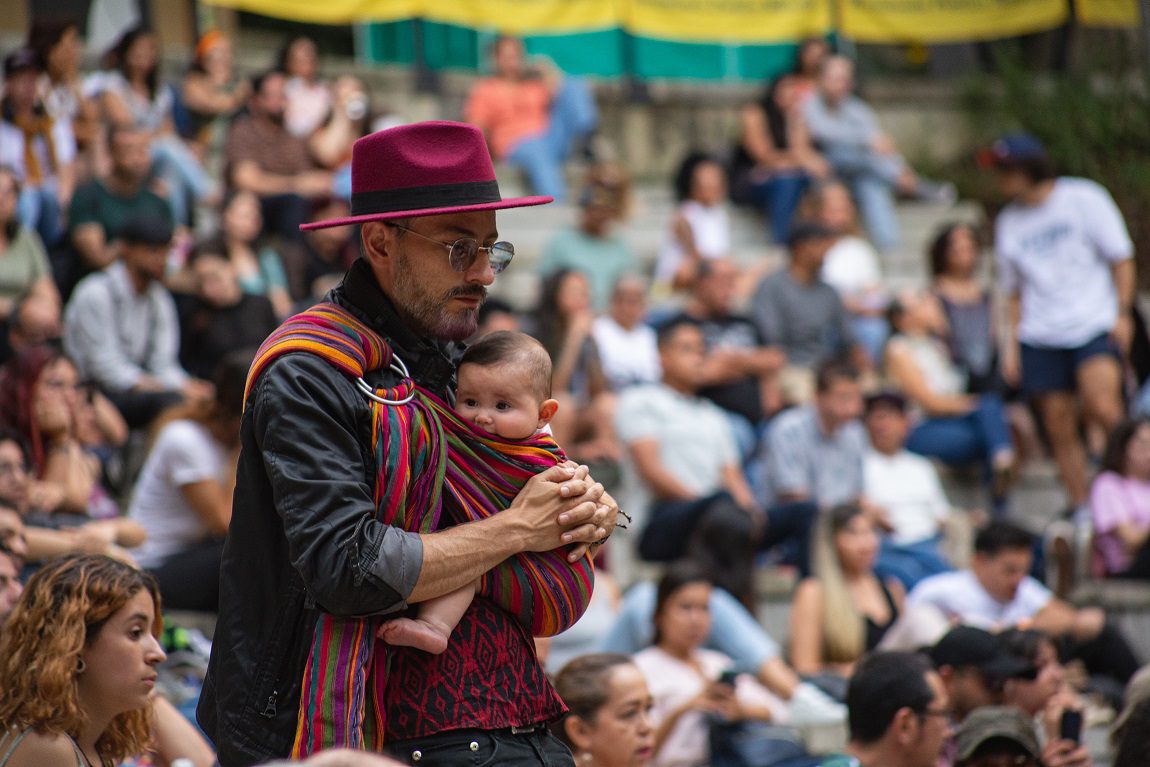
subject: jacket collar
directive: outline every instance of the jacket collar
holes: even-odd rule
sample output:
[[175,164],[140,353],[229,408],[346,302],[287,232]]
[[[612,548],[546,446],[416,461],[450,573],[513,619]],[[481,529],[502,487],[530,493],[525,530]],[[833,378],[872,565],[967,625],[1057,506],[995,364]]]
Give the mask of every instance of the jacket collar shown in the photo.
[[407,367],[416,382],[442,396],[454,388],[455,368],[463,349],[462,345],[430,339],[417,335],[404,323],[393,303],[381,290],[367,262],[360,258],[353,263],[341,284],[330,292],[329,299],[353,312],[370,327],[386,338]]

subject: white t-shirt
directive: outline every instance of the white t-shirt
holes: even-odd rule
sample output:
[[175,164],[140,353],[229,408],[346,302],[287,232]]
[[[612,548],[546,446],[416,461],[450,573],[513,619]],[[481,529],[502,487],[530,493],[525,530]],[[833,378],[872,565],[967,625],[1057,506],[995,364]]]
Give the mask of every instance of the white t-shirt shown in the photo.
[[[731,252],[731,226],[728,208],[723,204],[705,206],[693,200],[688,200],[679,207],[678,211],[686,220],[691,231],[695,247],[704,259],[713,259],[728,256]],[[670,283],[676,271],[685,260],[685,252],[672,231],[660,252],[655,269],[655,281],[661,283]]]
[[168,557],[202,540],[209,534],[209,530],[181,492],[181,487],[209,479],[226,481],[228,453],[211,435],[203,425],[189,420],[178,420],[170,423],[162,429],[144,465],[134,491],[128,515],[147,531],[147,541],[132,552],[142,567],[155,567]]
[[983,588],[971,570],[964,570],[931,576],[919,582],[906,598],[908,607],[925,604],[934,606],[948,618],[958,618],[962,623],[994,631],[1004,629],[1033,618],[1054,597],[1048,589],[1030,576],[1024,578],[1011,601],[1004,603],[998,601]]
[[619,391],[628,386],[656,382],[662,377],[655,332],[650,326],[642,323],[630,330],[623,327],[610,316],[601,316],[594,321],[592,332],[604,373],[612,390]]
[[[730,422],[721,409],[708,400],[679,393],[660,383],[628,388],[619,397],[615,415],[616,430],[621,443],[628,445],[644,439],[654,439],[659,445],[659,459],[663,466],[691,491],[703,496],[722,489],[722,472],[725,467],[738,464],[739,457]],[[632,460],[624,460],[623,467],[625,508],[635,517],[633,528],[637,531],[642,529],[653,494],[639,476]]]
[[[55,169],[52,164],[44,138],[36,140],[33,148],[33,152],[44,181],[54,180],[60,167],[71,164],[75,159],[77,151],[71,123],[68,119],[58,119],[53,121],[50,135],[56,162]],[[25,156],[25,136],[23,131],[14,124],[7,121],[0,121],[0,165],[12,168],[21,183],[27,183],[28,169]]]
[[[703,669],[703,677],[689,664],[674,657],[657,647],[649,647],[634,655],[634,662],[644,674],[654,702],[652,718],[656,727],[673,711],[701,693],[707,683],[718,679],[721,672],[732,665],[731,659],[720,653],[705,649],[696,650],[695,659]],[[693,709],[680,717],[652,761],[653,767],[700,767],[709,763],[709,723],[702,712]],[[735,695],[742,704],[768,707],[774,723],[785,723],[786,705],[746,673],[736,677]]]
[[1117,319],[1118,301],[1111,273],[1112,264],[1132,258],[1133,246],[1121,214],[1108,192],[1096,182],[1078,178],[1059,178],[1045,202],[1031,208],[1016,202],[1006,206],[996,222],[996,244],[999,278],[1006,294],[1019,293],[1021,300],[1020,340],[1032,346],[1074,348],[1111,329]]
[[935,537],[940,531],[940,524],[950,508],[935,467],[928,459],[904,450],[894,455],[886,455],[872,449],[868,451],[864,460],[864,494],[867,499],[885,510],[894,529],[890,537],[895,544],[909,544]]
[[864,297],[872,294],[881,306],[882,299],[881,288],[882,278],[877,254],[872,246],[864,239],[853,236],[845,236],[838,239],[826,254],[821,273],[822,280],[832,286],[843,297]]

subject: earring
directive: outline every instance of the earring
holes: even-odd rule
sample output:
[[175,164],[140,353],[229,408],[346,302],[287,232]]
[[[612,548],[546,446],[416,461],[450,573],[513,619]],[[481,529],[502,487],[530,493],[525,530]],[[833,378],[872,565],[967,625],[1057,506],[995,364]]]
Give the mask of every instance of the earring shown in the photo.
[[82,657],[77,659],[76,674],[83,674],[86,670],[86,663]]
[[584,751],[579,754],[578,759],[579,763],[585,765],[589,765],[593,764],[593,755],[588,751]]

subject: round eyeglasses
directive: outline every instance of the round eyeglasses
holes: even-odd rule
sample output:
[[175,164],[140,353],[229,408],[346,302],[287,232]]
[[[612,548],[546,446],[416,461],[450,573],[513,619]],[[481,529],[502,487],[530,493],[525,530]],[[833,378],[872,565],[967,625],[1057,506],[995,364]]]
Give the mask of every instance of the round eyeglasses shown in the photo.
[[509,242],[501,241],[489,246],[481,246],[475,238],[465,237],[449,243],[434,239],[402,225],[390,224],[396,228],[443,246],[448,249],[448,263],[454,271],[462,273],[470,269],[474,264],[480,252],[486,251],[490,265],[495,274],[501,273],[511,261],[514,256],[514,246]]

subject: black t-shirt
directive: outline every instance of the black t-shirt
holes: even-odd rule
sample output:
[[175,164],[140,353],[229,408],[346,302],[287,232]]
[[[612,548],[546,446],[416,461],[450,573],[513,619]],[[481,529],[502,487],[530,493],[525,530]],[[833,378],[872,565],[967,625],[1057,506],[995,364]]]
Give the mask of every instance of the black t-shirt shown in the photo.
[[181,332],[180,361],[185,370],[195,377],[211,380],[220,361],[231,351],[250,348],[254,351],[277,326],[278,322],[270,301],[263,295],[243,294],[239,303],[225,308],[213,307],[194,297],[181,297],[179,301]]
[[[731,315],[703,320],[684,314],[679,316],[691,320],[699,326],[704,336],[707,353],[723,348],[755,350],[766,346],[756,326],[750,319],[737,315]],[[723,409],[741,416],[755,425],[764,419],[759,380],[754,375],[724,384],[707,387],[699,391],[699,395],[713,402]]]

